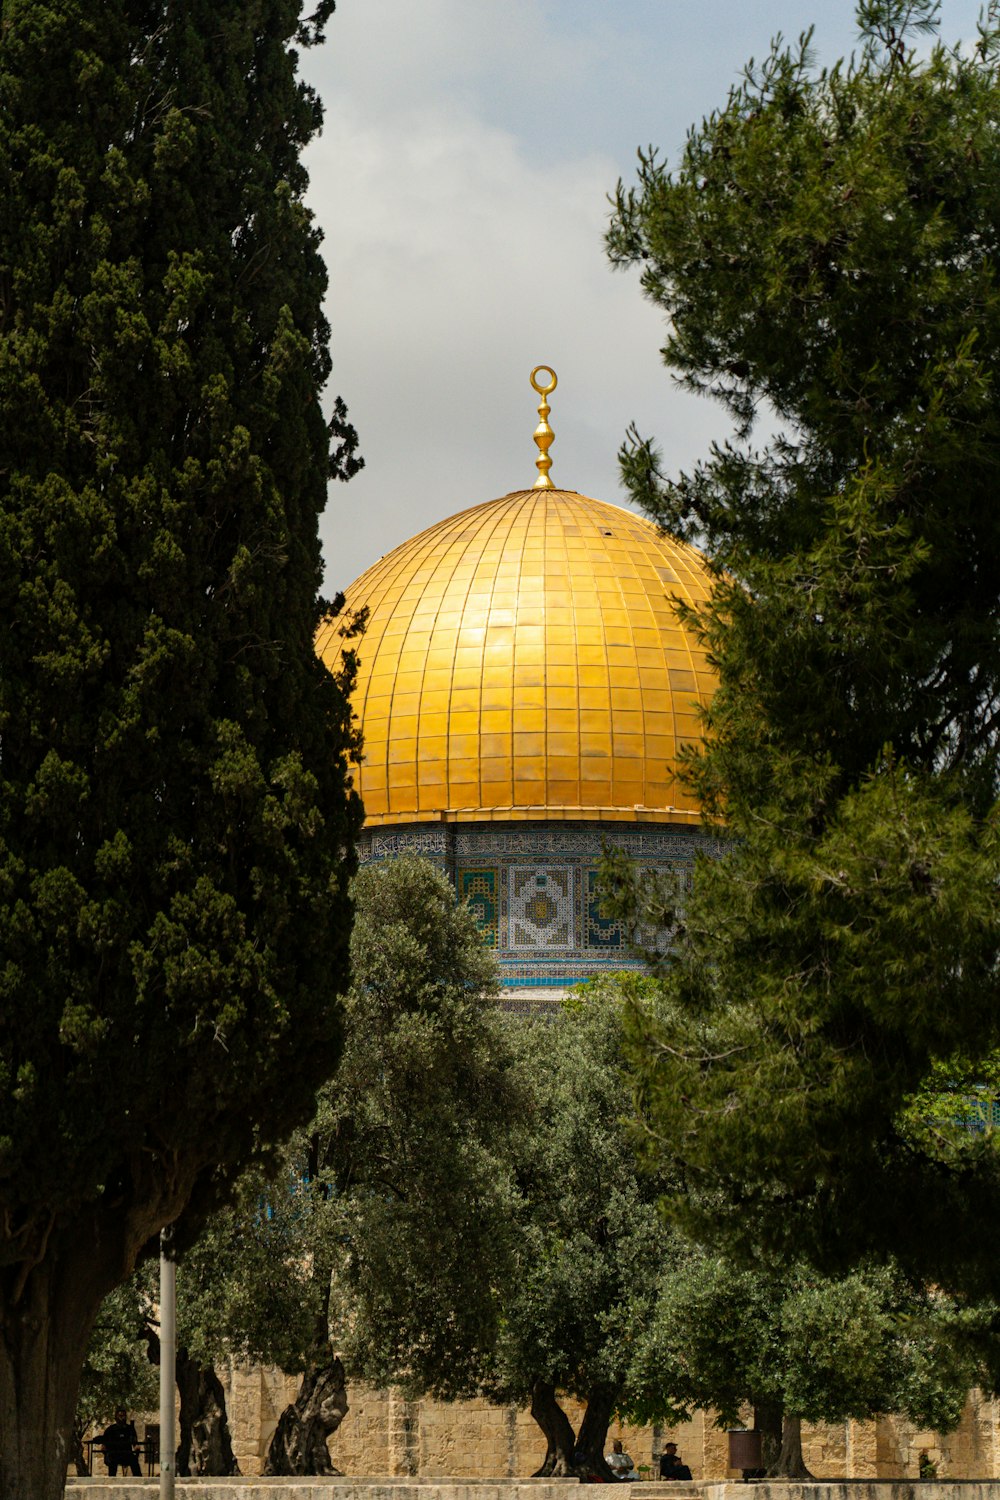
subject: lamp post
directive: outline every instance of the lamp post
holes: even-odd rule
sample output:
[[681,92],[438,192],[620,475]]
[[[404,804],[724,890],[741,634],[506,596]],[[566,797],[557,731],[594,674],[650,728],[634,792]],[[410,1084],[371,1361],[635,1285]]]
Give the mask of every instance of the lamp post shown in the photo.
[[171,1231],[168,1227],[161,1231],[160,1240],[160,1483],[159,1494],[160,1500],[174,1500],[176,1451],[174,1420],[174,1398],[176,1351],[176,1266],[169,1254]]

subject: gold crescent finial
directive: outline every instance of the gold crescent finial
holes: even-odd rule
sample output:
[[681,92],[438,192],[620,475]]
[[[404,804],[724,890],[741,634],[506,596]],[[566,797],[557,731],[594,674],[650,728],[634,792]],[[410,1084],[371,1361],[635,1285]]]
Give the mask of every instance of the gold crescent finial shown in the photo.
[[[548,455],[548,450],[554,440],[554,434],[547,420],[550,410],[546,399],[557,387],[557,374],[547,365],[540,365],[531,370],[530,381],[533,388],[543,399],[537,410],[540,421],[534,433],[534,441],[540,452],[535,464],[540,474],[533,487],[537,489],[555,489],[549,475],[553,460]],[[537,377],[541,371],[550,377],[546,385],[539,384]]]

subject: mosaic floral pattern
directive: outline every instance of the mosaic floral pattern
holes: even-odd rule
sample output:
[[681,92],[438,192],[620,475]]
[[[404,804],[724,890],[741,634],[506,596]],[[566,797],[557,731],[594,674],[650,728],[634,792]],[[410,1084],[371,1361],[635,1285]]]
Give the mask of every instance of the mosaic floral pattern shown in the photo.
[[602,915],[599,887],[599,870],[591,869],[586,872],[585,919],[585,944],[588,948],[600,950],[617,950],[627,945],[620,919]]
[[498,872],[494,869],[464,869],[458,873],[458,892],[459,900],[468,904],[486,945],[494,949],[498,947],[499,934]]
[[508,945],[511,949],[548,949],[572,947],[574,942],[573,873],[569,868],[515,866],[510,868],[507,923]]

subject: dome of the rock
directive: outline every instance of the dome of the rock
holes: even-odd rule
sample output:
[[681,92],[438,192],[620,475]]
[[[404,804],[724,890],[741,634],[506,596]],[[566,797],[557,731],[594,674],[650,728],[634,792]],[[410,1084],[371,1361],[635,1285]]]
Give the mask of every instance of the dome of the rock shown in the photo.
[[699,809],[678,776],[679,752],[702,734],[699,712],[715,683],[696,633],[678,614],[678,602],[699,605],[712,587],[703,558],[630,511],[551,485],[547,397],[557,384],[552,370],[538,366],[530,380],[541,397],[536,484],[449,517],[394,548],[346,590],[346,618],[367,610],[364,633],[344,640],[342,616],[323,627],[316,647],[333,668],[346,644],[358,657],[354,703],[364,743],[356,780],[367,812],[358,852],[363,861],[417,853],[446,871],[497,955],[508,1002],[554,1003],[574,983],[640,964],[626,932],[602,904],[599,870],[603,850],[613,844],[647,869],[684,877],[696,857],[714,842],[699,825]]
[[[353,703],[364,733],[364,754],[358,777],[368,828],[399,823],[551,820],[692,823],[698,808],[675,774],[680,747],[700,734],[698,707],[712,692],[713,678],[694,632],[678,619],[674,600],[700,604],[710,587],[703,561],[694,550],[665,537],[648,521],[619,507],[564,490],[534,489],[514,492],[439,522],[383,557],[347,590],[347,609],[368,608],[368,624],[356,647],[360,663]],[[332,666],[342,644],[336,621],[320,634],[318,649]]]

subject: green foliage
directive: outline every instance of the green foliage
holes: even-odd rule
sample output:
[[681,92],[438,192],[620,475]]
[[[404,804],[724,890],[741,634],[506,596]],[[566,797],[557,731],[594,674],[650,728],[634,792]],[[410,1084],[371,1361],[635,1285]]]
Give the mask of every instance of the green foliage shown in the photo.
[[499,1289],[510,1269],[513,1184],[508,1137],[524,1103],[496,1002],[496,967],[467,909],[457,907],[449,881],[421,859],[404,858],[363,868],[351,888],[357,905],[351,948],[354,982],[345,999],[345,1042],[336,1080],[321,1091],[315,1118],[274,1155],[267,1174],[255,1168],[242,1176],[232,1203],[213,1216],[183,1257],[178,1270],[178,1337],[202,1364],[234,1357],[301,1371],[341,1354],[351,1375],[448,1398],[473,1391],[496,1337]]
[[[336,996],[347,975],[349,850],[361,816],[346,764],[356,749],[345,691],[317,662],[311,642],[322,613],[317,525],[330,474],[350,475],[354,437],[338,404],[329,428],[318,397],[330,371],[319,236],[302,201],[307,179],[299,155],[321,124],[318,99],[297,77],[297,52],[334,8],[327,0],[304,22],[296,0],[261,0],[224,7],[200,0],[177,11],[150,4],[28,0],[4,8],[0,53],[0,775],[0,1264],[12,1267],[10,1287],[45,1244],[102,1242],[105,1284],[127,1272],[142,1241],[193,1198],[192,1216],[261,1142],[301,1121],[336,1058],[340,1023]],[[117,1226],[102,1236],[79,1225],[82,1208]]]
[[103,1303],[92,1333],[82,1371],[77,1411],[77,1427],[81,1433],[108,1425],[119,1406],[131,1412],[157,1409],[159,1397],[159,1370],[150,1360],[146,1332],[152,1326],[155,1303],[152,1262],[148,1262],[136,1275],[110,1293]]
[[513,1244],[510,1132],[525,1106],[499,1009],[495,959],[484,946],[469,910],[457,906],[450,882],[422,860],[401,858],[362,869],[354,883],[358,910],[351,950],[356,979],[348,999],[347,1041],[336,1087],[324,1091],[310,1146],[317,1166],[313,1189],[321,1195],[320,1231],[333,1269],[335,1342],[348,1367],[371,1381],[448,1398],[473,1392],[497,1335],[500,1290],[510,1272]]
[[[708,814],[737,836],[736,851],[701,863],[656,1000],[635,1007],[632,1032],[649,1153],[673,1158],[692,1196],[678,1201],[690,1228],[841,1270],[894,1249],[908,1272],[974,1296],[997,1291],[989,1231],[1000,1205],[1000,1164],[994,1136],[918,1129],[916,1104],[945,1071],[973,1080],[1000,1044],[996,980],[1000,949],[997,716],[1000,699],[1000,419],[994,382],[1000,354],[998,80],[989,25],[969,55],[940,47],[918,56],[913,34],[934,24],[935,6],[872,0],[859,10],[864,45],[853,62],[816,73],[807,44],[777,47],[690,136],[675,172],[645,155],[636,189],[619,188],[608,248],[616,264],[641,264],[643,290],[669,318],[664,360],[685,384],[720,401],[735,420],[735,435],[689,474],[667,479],[654,444],[633,434],[622,460],[632,494],[672,532],[706,548],[715,579],[711,603],[694,620],[719,674],[703,751],[690,753],[686,771]],[[754,428],[774,433],[757,449]]]
[[537,1380],[587,1401],[600,1387],[619,1394],[635,1347],[651,1311],[657,1280],[674,1238],[663,1227],[655,1202],[667,1185],[662,1177],[638,1174],[626,1122],[631,1097],[622,1067],[620,1000],[613,990],[594,984],[581,998],[569,1001],[555,1021],[511,1017],[511,1036],[531,1098],[518,1141],[520,1199],[515,1241],[516,1271],[506,1291],[494,1383],[499,1398],[527,1401]]

